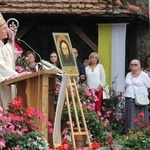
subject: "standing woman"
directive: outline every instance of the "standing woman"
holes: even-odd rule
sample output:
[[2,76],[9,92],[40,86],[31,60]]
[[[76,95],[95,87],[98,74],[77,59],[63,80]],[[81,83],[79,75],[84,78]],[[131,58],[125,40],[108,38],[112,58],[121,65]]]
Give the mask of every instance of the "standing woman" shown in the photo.
[[101,112],[101,108],[102,98],[103,87],[105,86],[106,82],[105,72],[102,64],[99,64],[99,57],[98,53],[94,52],[92,52],[89,56],[89,66],[88,66],[85,68],[86,70],[87,83],[89,88],[91,89],[95,89],[96,90],[96,94],[98,98],[98,102],[97,100],[95,108],[96,112]]
[[135,104],[135,93],[139,94],[140,93],[147,94],[148,96],[148,88],[150,88],[150,79],[146,73],[141,70],[141,66],[139,61],[135,59],[131,61],[130,66],[131,72],[130,72],[126,75],[125,82],[125,88],[126,86],[125,95],[125,101],[126,99],[125,108],[125,122],[124,127],[125,133],[128,132],[128,129],[136,129],[136,124],[133,122],[132,121],[133,118],[137,118],[139,113],[142,112],[144,112],[144,121],[145,119],[148,123],[149,121],[149,116],[148,109],[148,105],[143,106],[139,106]]
[[53,50],[50,54],[50,63],[57,67],[59,67],[59,62],[57,53],[54,51]]

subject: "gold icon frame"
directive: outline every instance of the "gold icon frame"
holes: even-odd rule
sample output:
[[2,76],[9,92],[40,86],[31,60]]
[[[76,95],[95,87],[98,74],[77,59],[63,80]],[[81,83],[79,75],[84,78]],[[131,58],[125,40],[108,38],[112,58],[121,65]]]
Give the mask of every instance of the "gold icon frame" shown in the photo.
[[[75,58],[72,50],[72,46],[70,38],[68,33],[52,33],[53,35],[54,40],[57,51],[61,66],[63,71],[65,72],[70,76],[78,76],[79,74]],[[62,51],[64,51],[64,45],[66,46],[65,48],[65,52],[67,48],[67,54],[66,54]]]

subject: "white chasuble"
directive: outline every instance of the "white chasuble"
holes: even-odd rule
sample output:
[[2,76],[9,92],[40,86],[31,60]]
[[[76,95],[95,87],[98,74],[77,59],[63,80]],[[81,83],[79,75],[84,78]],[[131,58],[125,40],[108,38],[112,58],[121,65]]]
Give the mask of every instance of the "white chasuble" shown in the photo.
[[[15,71],[15,67],[14,52],[12,46],[8,43],[4,45],[2,41],[0,41],[0,104],[3,108],[7,108],[7,106],[10,101],[12,97],[11,96],[11,86],[9,85],[4,85],[2,82],[16,74],[18,73]],[[15,91],[14,90],[16,89],[12,90],[14,94]],[[15,88],[14,86],[13,88]],[[14,95],[15,97],[15,94]]]

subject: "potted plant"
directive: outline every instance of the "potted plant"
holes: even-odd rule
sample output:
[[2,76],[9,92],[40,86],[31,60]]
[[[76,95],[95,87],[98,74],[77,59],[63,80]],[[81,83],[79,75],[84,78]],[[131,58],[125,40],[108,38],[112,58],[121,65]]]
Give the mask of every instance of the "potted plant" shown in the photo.
[[28,150],[32,149],[43,150],[47,150],[49,149],[49,145],[47,141],[44,139],[44,135],[43,133],[36,124],[39,119],[43,119],[42,120],[47,122],[47,127],[49,127],[49,132],[52,128],[52,124],[51,123],[44,120],[44,116],[41,115],[37,109],[33,108],[26,108],[28,109],[23,108],[22,103],[22,99],[23,98],[19,97],[14,99],[9,103],[8,108],[8,110],[4,110],[1,106],[0,109],[0,142],[0,149],[13,150],[23,150],[28,149]]
[[112,87],[110,90],[110,97],[109,99],[105,99],[103,100],[102,109],[102,114],[101,114],[105,119],[109,120],[109,123],[112,130],[116,133],[123,133],[124,120],[125,106],[125,99],[122,92],[118,91],[119,92],[115,91]]
[[[105,145],[109,146],[112,145],[112,136],[109,124],[109,121],[103,117],[102,116],[100,113],[98,117],[97,113],[95,111],[95,102],[97,101],[97,97],[94,90],[90,90],[86,84],[78,85],[78,90],[80,97],[81,102],[84,115],[86,121],[87,127],[90,133],[91,140],[92,142],[96,141],[96,142],[100,143],[101,146]],[[65,100],[62,114],[62,126],[65,127],[62,132],[63,132],[64,135],[69,134],[70,134],[69,130],[70,124],[68,116],[68,113],[67,104]],[[75,127],[76,125],[75,115],[74,110],[72,106],[72,103],[70,95],[69,94],[70,100],[70,107],[73,124],[72,126]],[[82,117],[77,103],[77,111],[79,119],[79,123],[82,128],[83,126],[83,124]],[[60,84],[59,82],[56,86],[56,92],[55,90],[56,96],[56,101],[59,91]],[[74,99],[77,100],[77,96],[75,92],[74,93]],[[109,132],[110,134],[107,133]]]
[[121,146],[122,148],[120,149],[125,150],[137,150],[135,149],[140,150],[140,149],[147,150],[150,148],[150,124],[149,124],[145,121],[143,117],[144,117],[144,113],[142,112],[140,112],[137,118],[133,118],[132,122],[133,121],[136,124],[137,128],[138,129],[129,129],[129,131],[126,135],[118,136],[117,141],[118,139],[118,142]]

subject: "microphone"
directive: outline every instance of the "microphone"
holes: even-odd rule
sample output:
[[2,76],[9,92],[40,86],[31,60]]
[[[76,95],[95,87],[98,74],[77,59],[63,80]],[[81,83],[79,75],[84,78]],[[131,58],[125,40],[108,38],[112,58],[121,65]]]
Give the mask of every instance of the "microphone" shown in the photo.
[[48,68],[57,70],[59,73],[63,74],[64,73],[63,70],[60,69],[56,66],[55,66],[49,62],[44,60],[41,60],[44,66],[48,67]]
[[44,69],[42,61],[40,54],[39,54],[28,44],[23,40],[18,38],[16,38],[16,40],[22,42],[23,43],[33,51],[39,58],[41,63],[42,69]]

